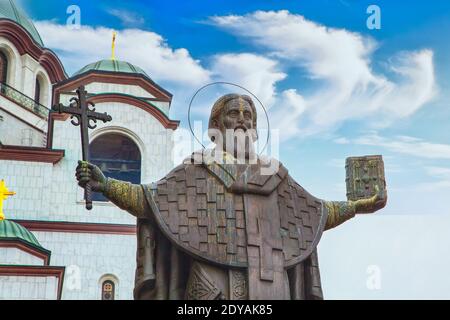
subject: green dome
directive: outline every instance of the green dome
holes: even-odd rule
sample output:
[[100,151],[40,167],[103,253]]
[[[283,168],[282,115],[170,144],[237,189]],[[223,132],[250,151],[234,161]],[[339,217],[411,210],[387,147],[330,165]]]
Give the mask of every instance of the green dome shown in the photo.
[[148,77],[144,70],[130,63],[123,61],[109,59],[105,59],[94,63],[88,64],[73,75],[75,76],[91,71],[117,72],[137,74],[141,74]]
[[15,21],[17,23],[27,30],[33,39],[42,47],[44,46],[43,42],[39,34],[31,20],[27,16],[25,12],[20,8],[15,5],[13,0],[0,0],[0,19],[4,19],[3,18]]
[[36,238],[32,233],[22,226],[12,221],[8,220],[0,221],[0,241],[5,239],[10,240],[17,240],[22,241],[39,249],[46,251],[40,244]]

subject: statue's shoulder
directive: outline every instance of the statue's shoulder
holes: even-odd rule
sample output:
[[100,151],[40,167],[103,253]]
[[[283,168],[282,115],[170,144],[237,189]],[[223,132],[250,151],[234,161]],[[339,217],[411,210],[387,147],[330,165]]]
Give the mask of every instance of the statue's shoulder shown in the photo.
[[288,169],[281,163],[278,159],[264,155],[260,155],[258,158],[258,165],[259,171],[262,176],[268,176],[275,177],[281,180],[284,180],[289,177]]
[[155,184],[157,185],[170,179],[174,177],[178,177],[176,181],[181,181],[180,179],[184,176],[186,171],[190,171],[194,166],[198,166],[198,170],[204,170],[203,166],[201,166],[202,162],[202,160],[201,162],[202,156],[201,152],[194,152],[189,156],[184,159],[180,164],[175,167]]
[[314,196],[310,193],[291,175],[286,167],[278,160],[274,158],[260,156],[260,171],[262,177],[267,176],[271,178],[266,178],[266,184],[275,183],[277,187],[281,190],[281,195],[283,192],[292,193],[290,197],[292,198],[297,196],[304,199],[307,199],[308,203],[313,203],[317,204],[321,203],[321,199]]
[[164,195],[168,195],[172,198],[174,198],[181,194],[187,194],[187,187],[196,187],[199,182],[198,180],[206,180],[208,173],[205,167],[201,164],[197,164],[193,161],[189,159],[193,156],[191,156],[182,161],[182,163],[175,167],[167,174],[154,185],[154,189],[157,196]]

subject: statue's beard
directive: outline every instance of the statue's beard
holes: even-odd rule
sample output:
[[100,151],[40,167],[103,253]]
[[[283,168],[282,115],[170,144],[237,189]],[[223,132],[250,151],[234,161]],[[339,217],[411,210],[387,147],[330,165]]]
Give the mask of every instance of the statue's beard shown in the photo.
[[[225,134],[223,136],[222,150],[233,156],[237,161],[239,163],[256,163],[256,153],[254,147],[254,143],[256,135],[254,130],[246,130],[239,128],[234,130],[230,129],[225,130]],[[219,144],[216,146],[220,148]]]

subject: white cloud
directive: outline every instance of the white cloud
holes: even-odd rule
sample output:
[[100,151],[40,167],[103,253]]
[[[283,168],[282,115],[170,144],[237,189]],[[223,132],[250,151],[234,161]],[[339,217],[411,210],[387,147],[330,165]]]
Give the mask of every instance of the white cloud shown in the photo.
[[274,100],[276,94],[275,89],[276,82],[283,80],[286,76],[286,74],[278,70],[278,62],[269,58],[258,55],[246,53],[241,54],[222,54],[214,56],[211,68],[215,80],[220,81],[225,81],[235,83],[244,87],[256,95],[267,108],[271,106]]
[[[217,54],[212,57],[210,67],[212,81],[216,82],[228,82],[241,86],[249,91],[259,99],[266,110],[274,109],[277,110],[281,105],[286,106],[292,106],[293,114],[301,113],[304,109],[301,96],[296,93],[296,90],[292,89],[281,92],[276,92],[276,84],[288,76],[280,69],[278,61],[261,55],[246,53],[235,54],[229,53]],[[248,94],[249,93],[236,87],[224,86],[211,87],[196,98],[192,111],[197,116],[201,116],[208,117],[212,102],[223,94],[233,92]],[[285,123],[288,129],[296,130],[295,126],[289,124],[290,118],[286,117],[278,117],[281,113],[275,111],[271,119],[271,123]],[[258,129],[267,129],[267,122],[262,109],[256,100],[255,103],[258,113]]]
[[425,192],[433,192],[445,190],[449,188],[450,188],[450,179],[448,180],[442,180],[431,182],[426,182],[420,183],[417,187],[418,190]]
[[425,168],[428,174],[434,176],[442,178],[445,178],[450,180],[450,168],[444,167],[429,166]]
[[334,142],[338,144],[349,144],[350,142],[350,140],[344,137],[341,137],[334,139]]
[[232,15],[226,16],[217,16],[210,18],[211,23],[240,37],[247,38],[257,45],[269,50],[269,54],[276,57],[292,66],[305,70],[318,89],[302,99],[304,112],[296,113],[293,105],[278,109],[281,114],[293,114],[288,121],[293,127],[285,135],[289,137],[295,134],[312,134],[332,129],[338,126],[343,122],[352,119],[367,119],[371,117],[377,125],[388,125],[393,120],[411,115],[431,99],[435,93],[435,83],[432,51],[426,50],[399,53],[388,62],[389,72],[394,73],[398,80],[389,80],[387,76],[375,73],[372,69],[372,54],[378,45],[375,41],[360,34],[342,29],[330,28],[308,20],[302,16],[283,11],[267,12],[259,11],[243,16]]
[[382,147],[394,152],[413,156],[421,158],[432,159],[450,159],[450,145],[429,142],[419,138],[406,136],[398,136],[391,138],[382,137],[376,133],[372,133],[352,140],[351,142],[355,144]]
[[442,189],[450,188],[450,168],[446,167],[431,166],[427,166],[425,169],[426,173],[433,178],[437,180],[435,181],[421,183],[418,187],[420,190],[429,191],[444,190]]
[[[136,29],[125,29],[118,32],[116,43],[116,58],[130,62],[144,69],[152,79],[158,82],[165,81],[186,87],[198,86],[208,81],[209,77],[209,72],[201,66],[199,61],[192,58],[187,49],[183,48],[174,49],[169,46],[162,36],[153,32]],[[45,44],[56,51],[70,74],[81,68],[86,64],[110,57],[111,47],[112,29],[104,27],[92,27],[83,25],[80,29],[75,30],[62,25],[47,21],[36,21],[35,25],[42,36]]]
[[113,16],[118,18],[124,26],[130,27],[134,27],[143,25],[145,23],[145,19],[137,13],[128,11],[123,9],[123,8],[119,9],[115,8],[109,8],[106,12]]
[[[389,186],[390,191],[412,192],[421,193],[421,202],[431,202],[439,196],[436,195],[450,188],[450,167],[423,164],[444,163],[450,159],[450,144],[433,143],[416,137],[406,136],[395,136],[391,138],[384,137],[375,132],[373,132],[355,139],[338,138],[333,141],[339,144],[350,144],[368,146],[385,149],[395,153],[395,156],[383,156],[385,164],[385,168],[387,176],[391,176],[396,173],[401,173],[407,171],[411,172],[411,176],[417,178],[424,173],[424,177],[417,179],[414,183],[410,183],[403,185],[397,185],[398,181],[394,182],[394,187]],[[402,161],[398,159],[398,155],[405,155],[417,158],[417,161]],[[397,202],[402,197],[398,196],[394,201]],[[399,207],[403,208],[404,204],[399,203]],[[329,163],[333,165],[335,160]]]
[[296,89],[289,89],[282,92],[280,96],[276,101],[274,106],[270,110],[270,114],[271,128],[280,130],[280,136],[281,140],[301,134],[300,130],[297,124],[299,117],[306,111],[306,103],[304,97],[298,94]]
[[[218,53],[212,57],[209,69],[205,68],[185,48],[172,49],[161,36],[153,32],[136,29],[126,29],[118,32],[116,51],[117,58],[128,61],[141,67],[157,82],[174,92],[176,100],[184,104],[188,102],[195,89],[211,81],[230,81],[244,86],[258,96],[269,110],[272,128],[280,128],[282,139],[332,131],[347,120],[360,119],[369,124],[385,125],[396,119],[408,116],[415,112],[433,97],[435,90],[433,63],[433,53],[429,50],[403,52],[390,59],[387,65],[396,76],[394,81],[372,71],[371,55],[377,46],[376,42],[359,34],[342,29],[328,28],[287,11],[269,12],[258,11],[244,16],[211,17],[212,23],[239,36],[248,38],[260,47],[270,50],[268,54],[238,53]],[[72,30],[66,26],[47,21],[37,21],[36,25],[47,45],[58,53],[70,74],[89,63],[110,57],[112,28],[83,26],[78,30]],[[299,69],[306,72],[311,79],[313,90],[303,93],[303,88],[295,87],[285,90],[278,90],[281,81],[286,80],[291,72],[297,73]]]
[[[277,124],[276,128],[283,128],[283,132],[282,139],[288,136],[292,136],[298,133],[298,129],[296,125],[297,118],[305,111],[305,102],[303,97],[297,93],[297,89],[289,89],[281,92],[277,92],[276,87],[277,83],[283,80],[287,77],[286,73],[280,70],[279,62],[275,60],[261,55],[246,53],[239,54],[219,54],[214,56],[211,68],[212,76],[215,81],[225,81],[235,83],[244,87],[253,93],[263,104],[270,114],[270,120],[271,124]],[[266,121],[261,109],[259,112],[258,128],[267,128]]]

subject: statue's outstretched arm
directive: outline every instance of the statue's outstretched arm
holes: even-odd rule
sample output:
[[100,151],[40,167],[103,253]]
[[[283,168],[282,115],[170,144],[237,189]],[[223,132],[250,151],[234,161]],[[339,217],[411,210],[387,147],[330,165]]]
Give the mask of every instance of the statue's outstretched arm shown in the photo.
[[147,218],[150,211],[150,208],[145,197],[143,189],[141,185],[133,184],[129,182],[122,181],[110,178],[106,178],[105,188],[103,193],[109,200],[115,204],[120,208],[127,211],[131,214],[139,218]]
[[354,217],[356,213],[356,208],[355,201],[324,201],[328,214],[327,221],[325,226],[325,230],[331,229],[337,226]]
[[325,230],[331,229],[339,225],[352,218],[357,214],[372,213],[384,207],[386,203],[387,199],[387,194],[380,191],[376,185],[376,194],[370,198],[362,199],[354,201],[325,201],[324,203],[326,207],[328,212],[328,216],[327,221],[325,226]]
[[84,188],[89,181],[92,191],[102,193],[112,202],[122,209],[127,211],[138,218],[149,218],[150,208],[146,199],[142,186],[123,181],[117,180],[110,178],[106,178],[100,169],[96,166],[85,161],[79,161],[76,171],[76,175],[79,185]]

